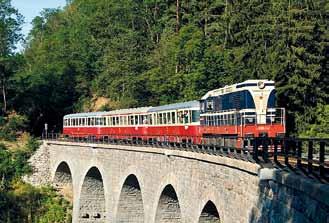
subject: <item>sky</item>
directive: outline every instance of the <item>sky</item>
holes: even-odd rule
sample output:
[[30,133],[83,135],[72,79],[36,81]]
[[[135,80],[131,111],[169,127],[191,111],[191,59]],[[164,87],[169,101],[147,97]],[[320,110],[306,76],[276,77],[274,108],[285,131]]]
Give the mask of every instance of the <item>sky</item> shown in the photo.
[[25,19],[24,20],[25,22],[22,27],[22,32],[25,36],[28,34],[32,27],[31,23],[34,17],[38,16],[43,9],[46,8],[55,8],[62,7],[66,5],[66,0],[12,0],[11,2],[13,7],[15,8],[23,15]]

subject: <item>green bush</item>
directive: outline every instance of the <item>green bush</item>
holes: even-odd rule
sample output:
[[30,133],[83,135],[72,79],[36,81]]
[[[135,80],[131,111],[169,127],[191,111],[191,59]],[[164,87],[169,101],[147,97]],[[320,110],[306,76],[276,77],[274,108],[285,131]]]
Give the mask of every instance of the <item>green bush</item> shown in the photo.
[[23,116],[15,113],[11,113],[6,117],[1,117],[0,120],[0,139],[11,141],[13,141],[20,135],[21,135],[27,126],[27,120],[26,116]]

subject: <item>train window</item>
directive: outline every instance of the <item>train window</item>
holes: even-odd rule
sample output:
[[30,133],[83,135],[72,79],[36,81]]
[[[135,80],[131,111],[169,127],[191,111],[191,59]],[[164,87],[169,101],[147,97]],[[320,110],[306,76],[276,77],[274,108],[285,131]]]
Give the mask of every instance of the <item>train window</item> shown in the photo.
[[168,124],[172,124],[172,120],[171,113],[169,112],[167,113],[166,114],[167,118],[167,122]]
[[186,110],[185,110],[183,115],[184,119],[184,123],[189,123],[189,112]]
[[139,124],[139,119],[138,115],[135,115],[134,118],[134,124],[137,125]]
[[198,122],[200,118],[200,112],[196,110],[192,110],[192,122]]
[[212,111],[214,107],[213,100],[208,100],[207,103],[207,109],[208,111]]
[[147,115],[147,117],[148,123],[146,123],[152,125],[152,114],[151,114]]
[[167,124],[167,113],[166,113],[161,114],[163,115],[163,124]]
[[118,125],[119,125],[119,117],[115,117],[115,124]]
[[82,126],[86,125],[85,124],[85,118],[82,118]]
[[146,125],[148,122],[148,120],[146,115],[142,115],[141,118],[141,124]]
[[206,105],[205,101],[201,101],[200,104],[201,112],[204,113],[205,111],[205,103]]
[[157,122],[158,124],[162,124],[162,113],[158,114]]
[[143,125],[147,125],[149,123],[148,116],[149,115],[143,115],[142,118],[142,123]]
[[176,122],[175,118],[176,116],[175,117],[175,112],[171,112],[171,116],[172,124],[175,124]]
[[177,119],[177,123],[181,124],[182,122],[183,124],[183,111],[179,111],[178,113],[177,111],[177,117],[176,115]]

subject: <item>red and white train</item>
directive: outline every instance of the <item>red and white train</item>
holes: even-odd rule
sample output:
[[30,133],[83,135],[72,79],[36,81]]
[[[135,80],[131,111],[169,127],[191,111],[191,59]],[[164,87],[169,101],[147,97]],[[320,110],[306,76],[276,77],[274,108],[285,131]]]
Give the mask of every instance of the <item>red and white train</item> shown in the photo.
[[228,86],[210,91],[202,97],[200,101],[192,101],[161,106],[153,107],[145,107],[117,110],[105,112],[95,112],[71,114],[64,116],[63,125],[63,135],[70,137],[76,137],[83,138],[87,137],[98,138],[106,137],[110,138],[152,140],[165,140],[171,142],[175,142],[183,140],[199,143],[203,140],[216,140],[226,138],[234,138],[266,136],[271,137],[281,136],[285,134],[285,109],[275,107],[275,89],[273,81],[263,80],[249,80],[244,82]]

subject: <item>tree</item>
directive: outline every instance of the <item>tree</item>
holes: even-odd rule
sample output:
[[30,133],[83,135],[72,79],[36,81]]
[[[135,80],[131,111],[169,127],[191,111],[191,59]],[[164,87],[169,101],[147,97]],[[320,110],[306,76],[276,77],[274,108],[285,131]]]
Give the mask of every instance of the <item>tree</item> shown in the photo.
[[21,29],[21,25],[23,21],[23,17],[18,13],[18,11],[11,6],[10,0],[0,0],[0,77],[1,91],[3,99],[2,111],[5,113],[7,112],[7,92],[6,94],[9,79],[12,75],[15,66],[13,66],[15,59],[14,51],[16,43],[23,39],[20,33]]

